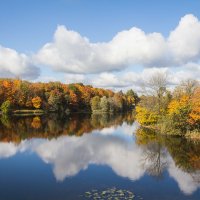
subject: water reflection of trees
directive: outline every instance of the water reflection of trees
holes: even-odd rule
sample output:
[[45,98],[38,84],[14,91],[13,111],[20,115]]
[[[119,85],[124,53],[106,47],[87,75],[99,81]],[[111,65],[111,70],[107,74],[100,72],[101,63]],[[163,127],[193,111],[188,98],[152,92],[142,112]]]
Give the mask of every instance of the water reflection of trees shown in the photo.
[[173,158],[176,165],[185,171],[189,172],[189,173],[194,171],[195,170],[200,170],[200,143],[198,142],[193,141],[189,141],[183,138],[177,137],[168,137],[163,141],[168,150],[170,154]]
[[143,161],[143,167],[146,171],[148,173],[153,176],[155,176],[159,178],[161,178],[164,170],[167,166],[166,155],[167,157],[167,152],[163,145],[161,143],[157,138],[157,136],[154,131],[143,128],[139,128],[136,133],[136,141],[138,145],[142,146],[144,151],[143,156],[142,163]]
[[196,141],[189,141],[181,137],[173,137],[167,136],[157,135],[155,131],[143,128],[139,128],[136,133],[136,143],[144,148],[144,158],[143,165],[151,175],[161,176],[164,170],[167,165],[167,161],[166,159],[167,155],[167,151],[171,156],[176,166],[177,167],[186,172],[191,174],[191,176],[195,178],[195,182],[199,182],[200,180],[199,169],[200,171],[200,143]]
[[154,142],[149,144],[145,147],[144,154],[143,167],[145,168],[147,173],[153,176],[155,176],[161,178],[164,170],[167,166],[166,156],[166,152],[164,148],[162,147],[160,143],[156,143]]
[[37,116],[15,117],[10,118],[3,116],[0,119],[0,141],[6,141],[19,142],[22,140],[30,138],[49,138],[49,139],[57,137],[61,135],[73,135],[80,136],[85,133],[89,133],[96,129],[100,130],[107,127],[115,126],[120,125],[124,122],[131,124],[135,121],[132,113],[126,113],[118,115],[102,114],[91,115],[85,114],[76,114],[65,117],[62,117],[58,115],[52,114],[48,116]]
[[[20,143],[21,140],[32,138],[45,138],[49,139],[58,137],[62,135],[75,136],[80,136],[85,133],[89,133],[95,130],[102,130],[103,128],[116,127],[123,124],[125,122],[130,125],[134,123],[134,117],[130,112],[125,114],[115,115],[101,115],[103,114],[89,115],[85,114],[71,115],[66,117],[62,117],[57,115],[25,117],[16,117],[10,118],[2,116],[0,122],[0,141]],[[141,160],[143,168],[151,175],[161,178],[163,174],[164,169],[168,167],[166,163],[169,163],[169,153],[173,159],[174,165],[183,171],[191,175],[196,183],[200,183],[200,143],[186,140],[186,139],[180,137],[162,136],[151,130],[143,128],[139,128],[135,134],[136,143],[143,151]]]

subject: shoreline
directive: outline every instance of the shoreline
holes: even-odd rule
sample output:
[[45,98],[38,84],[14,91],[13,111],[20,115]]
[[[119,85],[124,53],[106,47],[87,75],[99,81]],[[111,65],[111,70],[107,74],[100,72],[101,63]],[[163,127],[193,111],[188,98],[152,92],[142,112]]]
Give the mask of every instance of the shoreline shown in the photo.
[[[17,110],[12,110],[7,114],[5,115],[12,116],[27,116],[42,115],[54,113],[55,114],[60,114],[60,112],[58,111],[54,111],[50,110],[46,111],[42,109],[34,109],[36,110],[30,109],[32,110],[26,109],[19,109]],[[61,112],[67,115],[72,114],[97,114],[95,115],[107,114],[111,115],[120,113],[133,112],[131,111],[115,112],[109,112],[99,111],[95,112],[87,110],[82,110],[78,111],[73,111]],[[0,116],[4,115],[3,114],[0,110]]]
[[153,131],[157,131],[156,135],[157,134],[159,133],[160,135],[167,136],[174,136],[183,137],[189,140],[196,140],[200,141],[200,132],[196,130],[190,131],[188,131],[184,134],[179,135],[181,134],[173,134],[161,133],[159,128],[156,126],[139,125],[143,128],[145,128]]

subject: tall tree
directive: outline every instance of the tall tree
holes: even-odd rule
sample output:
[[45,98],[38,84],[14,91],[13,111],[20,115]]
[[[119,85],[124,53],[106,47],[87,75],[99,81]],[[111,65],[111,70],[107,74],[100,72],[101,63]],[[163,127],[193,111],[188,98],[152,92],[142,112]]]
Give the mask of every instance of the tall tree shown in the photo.
[[93,97],[91,100],[91,104],[90,102],[92,111],[93,111],[97,110],[95,111],[100,110],[100,97],[98,96]]
[[107,96],[103,96],[100,101],[100,106],[102,111],[105,112],[109,112],[109,103],[107,98],[105,97]]

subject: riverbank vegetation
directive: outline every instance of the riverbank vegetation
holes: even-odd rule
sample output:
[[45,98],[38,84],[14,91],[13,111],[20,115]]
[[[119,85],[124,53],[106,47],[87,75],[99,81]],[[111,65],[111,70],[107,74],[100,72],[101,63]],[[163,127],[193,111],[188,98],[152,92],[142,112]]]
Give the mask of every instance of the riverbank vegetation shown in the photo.
[[17,115],[40,115],[46,113],[53,112],[61,114],[73,112],[85,112],[97,114],[108,113],[116,113],[135,110],[137,120],[141,126],[153,129],[162,134],[179,135],[183,135],[190,138],[200,138],[200,86],[198,82],[194,80],[190,80],[183,82],[173,89],[167,88],[167,75],[160,73],[158,74],[154,74],[149,80],[145,89],[145,95],[139,97],[133,90],[129,90],[125,93],[121,92],[114,92],[111,90],[99,88],[95,88],[89,85],[83,85],[82,83],[70,84],[65,84],[58,82],[40,83],[33,83],[16,79],[0,79],[0,107],[2,115],[6,115],[11,113]]
[[116,93],[110,90],[106,89],[99,88],[95,88],[89,85],[83,85],[82,83],[70,84],[64,84],[59,82],[39,83],[32,83],[27,81],[23,81],[18,79],[0,79],[0,106],[2,114],[15,113],[36,113],[39,109],[41,114],[41,112],[57,112],[61,113],[78,112],[96,112],[94,111],[103,112],[120,112],[133,109],[138,100],[137,94],[130,89],[125,95],[123,92],[118,92]]
[[182,83],[176,87],[173,91],[167,88],[167,76],[163,74],[155,74],[150,80],[148,86],[149,86],[147,95],[143,95],[140,102],[136,107],[136,119],[142,126],[154,129],[158,131],[163,134],[179,135],[183,135],[187,137],[192,137],[200,139],[200,86],[198,82],[194,80],[188,80]]

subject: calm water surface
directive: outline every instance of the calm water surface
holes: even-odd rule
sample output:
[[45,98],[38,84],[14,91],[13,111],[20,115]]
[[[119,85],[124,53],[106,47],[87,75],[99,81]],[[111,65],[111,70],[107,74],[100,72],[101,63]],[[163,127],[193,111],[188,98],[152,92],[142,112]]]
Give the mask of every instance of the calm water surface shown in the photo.
[[106,190],[115,188],[119,190],[125,190],[134,193],[135,199],[158,200],[200,200],[200,143],[189,141],[176,137],[162,137],[155,134],[144,129],[140,129],[133,119],[131,114],[114,116],[102,115],[75,115],[67,117],[59,117],[54,115],[38,117],[16,117],[10,118],[2,117],[0,123],[0,200],[64,200],[99,199],[84,195],[89,191],[96,190],[101,192]]

